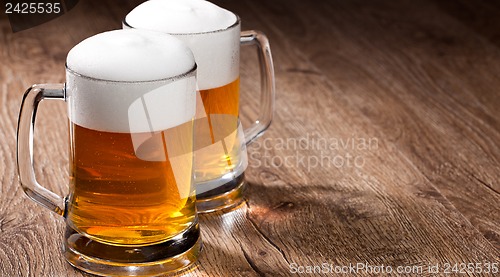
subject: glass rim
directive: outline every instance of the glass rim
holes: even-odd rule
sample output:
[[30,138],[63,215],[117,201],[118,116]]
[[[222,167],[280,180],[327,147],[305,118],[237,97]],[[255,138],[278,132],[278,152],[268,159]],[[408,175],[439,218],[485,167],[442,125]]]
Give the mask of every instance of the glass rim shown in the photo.
[[163,32],[165,31],[147,29],[139,28],[134,27],[127,23],[126,18],[126,17],[123,19],[122,24],[132,29],[141,29],[145,30],[156,31],[176,36],[182,36],[197,35],[210,34],[222,32],[229,31],[235,28],[241,24],[241,20],[239,16],[237,14],[230,12],[236,16],[236,21],[231,25],[227,27],[215,30],[202,32],[183,33],[179,33]]
[[193,66],[189,71],[173,76],[159,79],[139,81],[121,81],[104,79],[92,77],[79,73],[72,69],[65,62],[65,67],[66,71],[78,77],[93,81],[109,83],[126,84],[144,84],[160,82],[173,81],[183,79],[192,75],[196,76],[197,65],[196,61]]

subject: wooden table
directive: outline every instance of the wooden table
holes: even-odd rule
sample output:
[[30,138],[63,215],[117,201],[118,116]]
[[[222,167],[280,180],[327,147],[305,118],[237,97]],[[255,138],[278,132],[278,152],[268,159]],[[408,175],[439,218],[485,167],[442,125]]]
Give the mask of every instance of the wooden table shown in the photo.
[[[499,263],[500,257],[500,4],[489,1],[403,1],[255,0],[214,2],[241,15],[244,29],[260,29],[270,37],[275,62],[277,89],[275,119],[267,133],[249,148],[250,162],[247,172],[249,186],[246,203],[234,211],[200,216],[204,247],[199,261],[187,276],[287,276],[311,266],[328,266],[334,272],[361,263],[380,271],[382,265],[397,269],[422,270],[422,275],[435,275],[428,267],[438,265],[440,274],[444,274],[447,264],[479,263],[484,272],[487,263]],[[85,38],[102,31],[119,28],[123,16],[141,1],[81,1],[71,12],[39,27],[13,34],[4,15],[0,24],[0,276],[77,276],[86,275],[70,267],[61,255],[62,219],[30,201],[19,186],[15,168],[15,135],[21,94],[32,83],[63,82],[65,58],[70,48]],[[42,103],[37,123],[36,162],[38,180],[60,194],[66,193],[68,158],[66,109],[64,103]],[[241,74],[242,82],[241,118],[246,125],[255,116],[258,105],[259,76],[254,51],[243,49]],[[375,275],[367,269],[356,273],[367,276]],[[476,269],[469,275],[480,275]]]

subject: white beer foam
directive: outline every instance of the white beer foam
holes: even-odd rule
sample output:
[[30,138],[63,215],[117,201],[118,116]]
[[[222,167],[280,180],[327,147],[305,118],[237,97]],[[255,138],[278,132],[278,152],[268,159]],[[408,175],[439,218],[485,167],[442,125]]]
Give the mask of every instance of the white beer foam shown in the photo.
[[172,34],[187,44],[194,54],[198,69],[198,88],[202,90],[220,87],[233,82],[239,76],[240,34],[240,24],[235,25],[238,19],[233,13],[204,0],[150,0],[139,5],[126,16],[125,21],[132,28],[152,30]]
[[192,54],[188,47],[174,37],[164,34],[142,30],[115,30],[96,35],[86,39],[71,49],[67,58],[67,67],[78,73],[93,78],[115,81],[146,81],[162,79],[179,75],[187,72],[195,65]]
[[235,15],[229,11],[207,1],[201,0],[151,0],[145,2],[138,6],[126,16],[125,21],[130,25],[136,28],[149,29],[156,29],[159,25],[163,31],[172,34],[180,34],[209,32],[224,29],[234,24],[237,19]]
[[194,75],[172,78],[189,72],[194,66],[194,57],[185,44],[171,36],[155,32],[135,30],[118,30],[100,34],[85,40],[73,48],[68,55],[67,62],[68,67],[66,89],[70,120],[76,124],[90,129],[109,132],[130,133],[139,133],[160,131],[180,125],[191,120],[195,116],[196,94],[196,79]]

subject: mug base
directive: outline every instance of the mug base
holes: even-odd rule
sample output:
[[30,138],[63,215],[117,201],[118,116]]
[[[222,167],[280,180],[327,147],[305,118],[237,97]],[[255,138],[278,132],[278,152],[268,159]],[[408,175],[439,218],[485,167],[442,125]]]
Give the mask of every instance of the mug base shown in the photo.
[[142,246],[124,246],[110,245],[95,241],[79,233],[69,226],[67,226],[63,248],[65,259],[73,266],[85,272],[101,276],[155,276],[178,271],[186,269],[196,261],[201,249],[202,245],[198,223],[192,225],[189,229],[167,241],[157,244]]
[[246,183],[244,173],[243,173],[238,176],[232,180],[221,186],[216,189],[211,190],[197,195],[196,200],[197,213],[208,213],[223,210],[228,210],[235,207],[240,204],[244,200],[243,195],[246,187]]

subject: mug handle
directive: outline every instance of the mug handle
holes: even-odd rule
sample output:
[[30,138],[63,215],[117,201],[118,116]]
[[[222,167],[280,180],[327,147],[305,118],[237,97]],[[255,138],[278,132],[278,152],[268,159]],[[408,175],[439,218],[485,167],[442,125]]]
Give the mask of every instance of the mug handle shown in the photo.
[[247,146],[255,139],[262,135],[266,129],[270,126],[273,116],[275,101],[275,82],[274,69],[270,46],[268,38],[262,32],[254,30],[249,30],[247,31],[241,31],[240,42],[241,46],[252,45],[257,47],[260,66],[261,86],[261,103],[259,115],[258,117],[251,126],[244,130],[244,134]]
[[19,179],[21,186],[26,194],[33,200],[41,205],[62,216],[65,214],[65,198],[64,198],[41,186],[36,180],[33,162],[33,138],[36,113],[40,102],[45,99],[50,99],[65,100],[65,84],[41,84],[39,85],[34,85],[25,92],[21,105],[19,116],[17,134],[17,166]]

